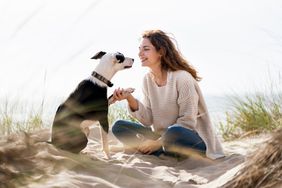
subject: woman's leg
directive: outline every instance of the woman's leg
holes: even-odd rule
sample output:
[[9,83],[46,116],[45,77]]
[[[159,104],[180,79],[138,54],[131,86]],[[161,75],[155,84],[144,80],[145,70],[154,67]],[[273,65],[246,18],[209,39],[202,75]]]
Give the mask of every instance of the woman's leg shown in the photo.
[[191,152],[198,152],[202,153],[206,151],[206,146],[204,142],[198,134],[194,131],[180,126],[176,124],[169,127],[163,136],[163,147],[165,152],[170,153],[175,153],[180,154],[186,156],[188,156],[192,154]]
[[155,140],[161,137],[153,132],[152,132],[151,128],[143,126],[143,125],[129,121],[123,120],[119,120],[115,122],[112,128],[112,131],[116,138],[125,145],[131,147],[135,148],[136,147],[141,143],[144,138]]

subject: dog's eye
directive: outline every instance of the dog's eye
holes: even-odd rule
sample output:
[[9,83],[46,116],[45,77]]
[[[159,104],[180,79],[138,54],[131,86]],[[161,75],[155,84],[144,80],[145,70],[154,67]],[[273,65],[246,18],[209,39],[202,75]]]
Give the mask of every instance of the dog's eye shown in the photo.
[[115,55],[117,60],[118,60],[118,63],[122,63],[125,59],[124,55],[120,53],[118,53]]

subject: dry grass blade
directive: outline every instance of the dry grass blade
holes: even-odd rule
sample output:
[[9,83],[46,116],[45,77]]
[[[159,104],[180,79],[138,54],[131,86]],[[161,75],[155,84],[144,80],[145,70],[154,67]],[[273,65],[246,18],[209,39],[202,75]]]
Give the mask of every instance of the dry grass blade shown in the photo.
[[224,188],[242,188],[240,187],[249,188],[271,188],[275,186],[282,185],[282,129],[280,129],[274,133],[270,140],[268,140],[266,144],[252,155],[246,162],[244,167],[240,170],[234,178],[221,187]]

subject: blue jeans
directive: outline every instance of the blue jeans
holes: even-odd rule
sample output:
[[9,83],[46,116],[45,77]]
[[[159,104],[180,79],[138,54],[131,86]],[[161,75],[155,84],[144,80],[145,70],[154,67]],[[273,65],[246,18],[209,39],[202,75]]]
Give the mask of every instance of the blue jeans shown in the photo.
[[[162,137],[162,147],[151,154],[158,156],[161,154],[165,154],[178,157],[181,156],[189,156],[189,153],[192,151],[203,153],[206,151],[206,145],[198,134],[194,131],[180,126],[175,124],[167,128]],[[152,131],[150,127],[146,127],[140,124],[129,121],[121,120],[117,120],[112,127],[112,131],[116,138],[125,145],[131,147],[135,147],[139,145],[142,141],[142,137],[148,139],[155,140],[159,139],[162,136],[160,135]]]

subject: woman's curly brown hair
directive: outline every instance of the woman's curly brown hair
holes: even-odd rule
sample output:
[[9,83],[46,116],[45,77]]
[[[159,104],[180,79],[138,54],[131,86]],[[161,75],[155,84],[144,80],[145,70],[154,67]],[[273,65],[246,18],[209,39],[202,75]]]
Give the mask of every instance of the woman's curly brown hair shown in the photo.
[[170,37],[164,32],[160,30],[148,30],[143,33],[142,38],[146,38],[149,39],[152,44],[161,55],[161,65],[163,70],[170,71],[184,70],[188,72],[198,81],[202,80],[201,79],[198,75],[196,70],[189,64],[187,60],[185,60],[177,49],[175,45],[172,41]]

